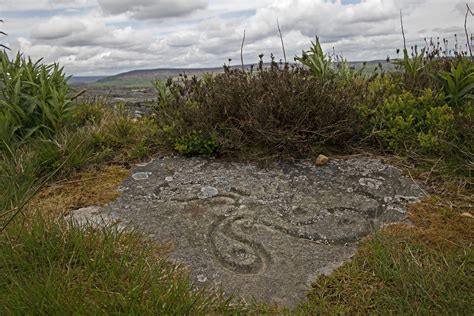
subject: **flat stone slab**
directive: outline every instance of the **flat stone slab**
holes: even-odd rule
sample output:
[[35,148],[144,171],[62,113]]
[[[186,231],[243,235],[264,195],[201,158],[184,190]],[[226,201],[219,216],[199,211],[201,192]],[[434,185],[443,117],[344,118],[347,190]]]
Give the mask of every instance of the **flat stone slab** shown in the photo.
[[379,160],[364,158],[344,160],[331,160],[326,166],[318,167],[311,162],[283,163],[266,170],[250,164],[193,158],[163,158],[137,167],[131,177],[125,180],[120,190],[124,195],[100,211],[107,218],[117,218],[157,241],[172,241],[175,246],[171,258],[190,266],[192,281],[199,285],[216,286],[228,293],[263,302],[292,306],[302,299],[318,275],[330,272],[354,255],[359,240],[385,224],[404,221],[407,217],[404,206],[407,202],[416,201],[422,194],[421,188],[410,179],[404,177],[398,169],[384,164]]

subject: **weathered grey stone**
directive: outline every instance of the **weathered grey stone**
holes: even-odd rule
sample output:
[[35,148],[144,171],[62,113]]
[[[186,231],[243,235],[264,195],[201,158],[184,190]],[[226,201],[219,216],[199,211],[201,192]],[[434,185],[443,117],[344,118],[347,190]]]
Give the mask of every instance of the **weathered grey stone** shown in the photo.
[[134,174],[133,173],[132,177],[134,180],[139,181],[148,179],[148,177],[152,174],[149,172],[138,172]]
[[138,182],[129,177],[123,184],[123,195],[101,211],[105,214],[114,214],[138,230],[158,241],[172,241],[175,247],[171,257],[190,266],[192,281],[199,285],[218,286],[226,292],[263,302],[271,302],[290,306],[303,298],[311,283],[318,275],[328,273],[350,258],[355,252],[358,240],[385,224],[404,221],[406,217],[404,203],[415,200],[422,195],[422,190],[411,180],[401,175],[400,171],[377,160],[365,158],[329,161],[327,165],[317,167],[310,161],[291,164],[281,164],[265,170],[249,164],[200,159],[166,158],[153,161],[135,172],[149,174],[148,178]]
[[102,208],[98,206],[90,206],[88,207],[82,208],[74,210],[64,217],[64,221],[80,226],[91,226],[96,228],[107,227],[114,227],[119,231],[125,230],[126,226],[122,222],[116,215],[109,212],[103,212]]
[[201,192],[199,193],[198,194],[198,198],[203,199],[210,198],[214,197],[218,195],[218,190],[215,188],[211,186],[205,186],[201,188]]

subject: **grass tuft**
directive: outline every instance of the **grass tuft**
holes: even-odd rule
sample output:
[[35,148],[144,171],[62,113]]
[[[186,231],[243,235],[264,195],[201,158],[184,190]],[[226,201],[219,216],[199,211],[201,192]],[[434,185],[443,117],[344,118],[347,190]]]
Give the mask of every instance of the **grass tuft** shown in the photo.
[[144,241],[138,234],[124,233],[114,233],[109,229],[97,230],[90,227],[70,227],[65,223],[56,222],[36,215],[27,225],[10,225],[6,233],[0,235],[0,308],[0,314],[149,314],[191,314],[224,313],[232,310],[232,305],[214,292],[197,290],[188,283],[186,270],[163,259],[163,250],[151,243]]

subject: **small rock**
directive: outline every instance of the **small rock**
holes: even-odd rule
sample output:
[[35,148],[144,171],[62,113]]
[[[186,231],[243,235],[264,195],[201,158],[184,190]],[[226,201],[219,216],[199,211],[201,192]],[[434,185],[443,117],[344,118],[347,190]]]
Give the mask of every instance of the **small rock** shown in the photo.
[[98,228],[110,226],[117,224],[116,228],[122,231],[125,227],[119,224],[119,221],[108,214],[102,213],[103,209],[98,206],[91,206],[82,208],[71,211],[67,216],[63,216],[66,221],[82,227],[87,227],[89,224],[93,227]]
[[359,184],[363,186],[367,187],[371,189],[379,189],[379,187],[384,183],[381,181],[376,179],[368,178],[363,178],[359,179]]
[[324,155],[320,154],[317,158],[315,162],[316,165],[318,166],[322,166],[327,164],[329,160],[329,157],[328,157]]
[[197,278],[198,282],[199,282],[203,283],[207,281],[207,277],[204,275],[198,275]]
[[472,215],[472,214],[468,212],[465,212],[461,214],[461,216],[466,217],[473,219],[474,219],[474,215]]
[[139,181],[148,179],[148,178],[151,174],[151,172],[139,172],[134,174],[133,173],[132,177],[134,180]]
[[201,188],[201,192],[198,194],[198,198],[200,199],[204,199],[213,197],[217,195],[218,195],[218,190],[215,188],[211,186],[206,186]]

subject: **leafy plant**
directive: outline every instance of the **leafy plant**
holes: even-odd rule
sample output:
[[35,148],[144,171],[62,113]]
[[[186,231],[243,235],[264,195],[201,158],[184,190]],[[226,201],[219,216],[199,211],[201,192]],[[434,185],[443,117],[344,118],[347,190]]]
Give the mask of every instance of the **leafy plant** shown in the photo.
[[370,125],[372,129],[371,135],[375,137],[390,149],[396,152],[406,152],[413,150],[420,149],[431,152],[438,152],[443,151],[445,142],[455,138],[454,123],[455,119],[453,110],[444,102],[444,96],[435,93],[429,89],[424,91],[423,95],[418,97],[409,92],[405,92],[399,95],[392,95],[381,105],[372,110],[372,115],[370,121]]
[[175,141],[174,149],[180,153],[187,156],[204,155],[208,156],[212,155],[217,151],[218,147],[216,142],[215,137],[206,137],[194,132],[190,135],[181,137]]
[[0,229],[2,229],[6,221],[17,212],[19,206],[25,201],[35,185],[38,181],[38,167],[31,163],[31,156],[29,152],[24,150],[20,150],[13,144],[3,143],[3,150],[0,150],[0,187],[2,188],[0,191]]
[[[3,112],[5,113],[0,112],[0,141],[4,143],[10,143],[14,137],[14,135],[18,127],[15,123],[13,119],[11,114],[8,112]],[[1,148],[3,144],[0,144],[0,148]]]
[[154,82],[153,80],[153,85],[158,94],[158,103],[162,106],[166,106],[170,104],[172,100],[172,96],[168,88],[169,84],[170,85],[169,81],[168,83],[161,80],[155,80]]
[[301,57],[296,57],[296,60],[300,62],[309,68],[313,77],[323,80],[327,79],[333,74],[333,70],[331,66],[331,58],[326,54],[323,51],[318,37],[316,37],[316,41],[311,43],[312,45],[309,51],[303,52]]
[[403,59],[393,62],[402,69],[404,77],[403,80],[407,89],[412,89],[418,85],[419,78],[423,71],[426,65],[425,57],[425,53],[426,49],[424,47],[419,54],[416,50],[412,55],[414,56],[411,59],[407,50],[406,47],[403,51]]
[[12,61],[3,50],[0,55],[0,110],[2,121],[9,120],[8,125],[12,127],[15,138],[24,140],[37,135],[54,135],[71,121],[74,105],[69,98],[69,89],[63,69],[56,64],[50,65],[43,65],[40,60],[34,63],[18,54]]
[[104,109],[107,105],[104,99],[100,98],[92,102],[82,102],[78,103],[75,109],[73,116],[74,125],[79,126],[83,126],[89,124],[93,124],[91,125],[97,124],[101,121],[104,115]]
[[444,71],[439,73],[438,78],[442,82],[444,90],[446,94],[446,99],[450,105],[457,107],[468,101],[472,101],[474,98],[474,64],[466,59],[464,58],[458,60],[458,62],[451,65],[450,71]]

